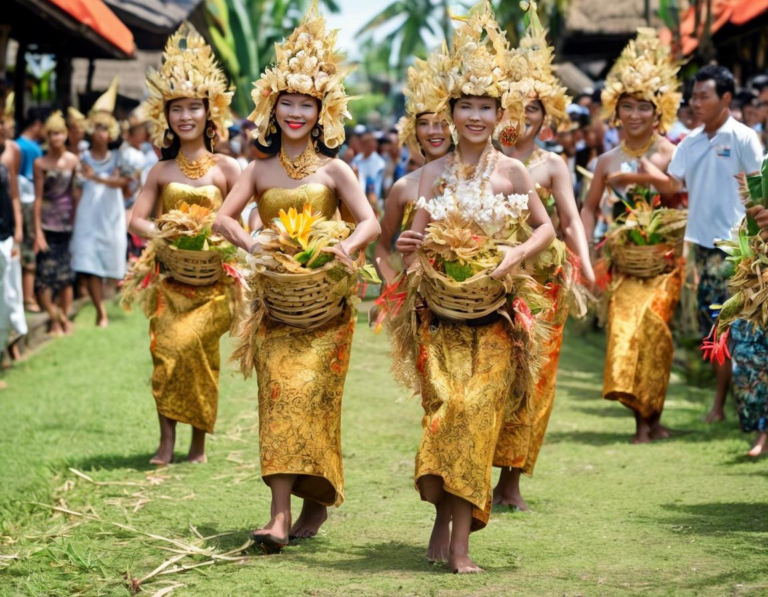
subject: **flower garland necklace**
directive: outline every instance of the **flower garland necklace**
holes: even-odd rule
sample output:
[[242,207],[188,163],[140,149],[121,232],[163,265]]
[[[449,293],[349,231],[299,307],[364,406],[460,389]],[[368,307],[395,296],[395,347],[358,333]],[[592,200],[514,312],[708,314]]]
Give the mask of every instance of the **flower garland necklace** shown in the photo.
[[320,158],[312,145],[309,142],[303,152],[293,159],[289,157],[283,144],[280,149],[279,156],[279,160],[289,177],[295,180],[299,180],[307,177],[316,172],[320,165]]
[[176,163],[183,174],[189,179],[196,180],[205,176],[212,167],[217,163],[218,159],[215,155],[206,152],[198,159],[191,161],[179,150],[175,159]]
[[427,210],[433,220],[440,221],[452,215],[457,215],[476,224],[489,236],[496,235],[523,218],[528,206],[528,194],[493,194],[490,180],[498,162],[499,154],[489,142],[475,167],[463,162],[459,147],[450,158],[442,179],[442,194],[427,201],[423,196],[417,203],[417,207]]
[[621,151],[630,158],[637,159],[641,158],[651,149],[656,142],[659,136],[658,134],[654,132],[645,144],[644,143],[641,147],[634,149],[627,146],[626,140],[621,141]]

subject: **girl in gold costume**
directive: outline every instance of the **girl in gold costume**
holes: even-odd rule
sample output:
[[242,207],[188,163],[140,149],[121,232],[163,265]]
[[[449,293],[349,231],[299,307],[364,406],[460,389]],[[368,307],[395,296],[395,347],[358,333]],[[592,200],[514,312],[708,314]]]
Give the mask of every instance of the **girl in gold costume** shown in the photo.
[[529,4],[530,26],[521,40],[518,52],[527,62],[526,77],[512,85],[519,90],[525,101],[526,128],[516,141],[501,139],[504,153],[523,162],[531,175],[537,192],[570,251],[569,262],[558,267],[554,273],[542,281],[554,302],[554,307],[548,310],[545,317],[551,328],[551,336],[547,344],[547,360],[533,398],[529,418],[513,421],[503,427],[494,458],[494,466],[501,467],[500,481],[494,491],[494,503],[507,505],[522,510],[529,509],[520,492],[520,474],[531,476],[542,444],[554,403],[556,379],[564,328],[569,309],[568,293],[580,276],[588,288],[594,284],[594,274],[590,259],[588,243],[573,192],[571,177],[566,164],[559,156],[538,146],[535,141],[537,136],[543,141],[552,139],[554,127],[568,120],[566,109],[570,99],[552,71],[553,50],[546,41],[546,32],[541,25],[536,12],[536,3]]
[[[327,31],[315,3],[303,22],[277,49],[277,64],[261,75],[252,94],[255,108],[250,117],[257,127],[259,149],[270,157],[250,163],[227,198],[214,224],[214,229],[245,250],[252,251],[257,245],[235,219],[254,196],[261,221],[270,224],[281,210],[295,208],[300,212],[307,203],[328,220],[338,216],[343,208],[357,223],[353,233],[338,245],[326,249],[338,260],[352,267],[352,257],[376,238],[380,230],[373,212],[349,165],[334,157],[344,138],[343,120],[349,116],[343,80],[342,55],[335,51],[336,31]],[[281,323],[266,316],[246,327],[239,352],[244,375],[256,370],[259,389],[259,407],[261,474],[272,493],[271,520],[251,535],[254,541],[268,549],[279,549],[291,539],[313,537],[327,517],[327,506],[341,506],[344,496],[340,427],[341,404],[355,321],[355,310],[348,304],[342,313],[318,327],[307,330]],[[301,515],[292,525],[291,494],[304,499]]]
[[[667,47],[662,44],[653,29],[641,29],[636,40],[630,42],[608,74],[602,98],[605,115],[620,121],[626,135],[620,146],[600,156],[588,197],[581,213],[588,238],[592,238],[601,201],[608,185],[622,193],[632,184],[666,188],[669,178],[665,173],[673,155],[674,146],[656,131],[666,131],[675,120],[681,96],[676,75],[679,68],[673,64]],[[603,384],[603,398],[617,400],[634,412],[636,422],[635,444],[668,437],[669,433],[660,423],[673,359],[673,344],[669,324],[680,296],[683,276],[683,268],[677,263],[669,271],[651,278],[640,278],[618,273],[611,282],[608,317],[608,342]],[[625,212],[624,204],[613,196],[615,216]]]
[[[451,150],[452,144],[451,130],[447,113],[437,114],[439,97],[434,91],[434,87],[428,79],[435,70],[431,65],[417,58],[416,64],[408,69],[408,80],[403,92],[407,99],[406,114],[398,124],[399,139],[401,144],[406,146],[411,154],[423,156],[426,164],[444,156]],[[384,280],[388,284],[392,284],[399,272],[390,262],[393,251],[393,240],[399,231],[409,229],[415,212],[413,208],[417,195],[423,168],[419,169],[403,177],[394,184],[386,201],[384,215],[381,223],[382,231],[375,252],[375,260]],[[439,56],[436,51],[431,57],[434,61]]]
[[[130,232],[145,238],[153,237],[155,228],[152,218],[179,207],[184,203],[218,210],[237,179],[241,169],[233,158],[212,154],[215,137],[227,129],[232,95],[223,73],[216,63],[211,49],[193,27],[184,23],[166,44],[161,71],[150,73],[147,79],[150,95],[147,106],[153,128],[153,142],[162,149],[163,159],[152,168],[135,205],[130,225]],[[205,435],[213,432],[217,414],[220,338],[230,327],[234,298],[233,284],[229,278],[204,286],[191,286],[163,276],[152,290],[151,300],[143,300],[150,322],[151,351],[153,360],[152,390],[157,404],[161,435],[159,447],[151,462],[158,465],[169,464],[173,458],[176,423],[189,423],[194,428],[188,457],[191,462],[205,462]]]
[[[518,315],[503,306],[500,311],[472,323],[442,320],[429,309],[417,306],[413,325],[414,335],[409,345],[415,377],[424,408],[423,433],[416,459],[415,484],[423,499],[436,506],[436,518],[427,554],[431,561],[447,561],[451,572],[470,573],[483,571],[469,558],[469,534],[486,526],[492,502],[491,477],[494,450],[505,415],[524,367],[520,366],[536,356],[527,354],[525,344],[517,334]],[[469,206],[475,203],[502,202],[512,194],[527,194],[531,235],[528,240],[515,246],[501,244],[502,261],[490,276],[501,281],[524,261],[545,249],[556,234],[523,164],[494,150],[490,139],[503,117],[519,124],[523,111],[520,95],[509,91],[511,54],[504,34],[494,19],[488,2],[477,5],[455,33],[452,54],[446,55],[433,79],[449,110],[459,138],[456,152],[426,165],[419,183],[420,208],[410,231],[404,232],[396,245],[406,255],[406,263],[412,261],[434,214],[429,204],[445,191],[467,206],[463,216],[483,227]],[[409,290],[418,296],[416,285]]]

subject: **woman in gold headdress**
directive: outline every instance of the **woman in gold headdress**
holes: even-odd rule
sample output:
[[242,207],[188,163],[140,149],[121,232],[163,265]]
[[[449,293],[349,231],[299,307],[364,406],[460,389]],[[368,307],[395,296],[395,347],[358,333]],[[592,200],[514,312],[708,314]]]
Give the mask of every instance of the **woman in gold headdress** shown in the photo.
[[[434,75],[434,66],[420,59],[416,59],[416,64],[408,69],[408,80],[403,90],[406,100],[406,114],[398,124],[399,142],[407,148],[412,158],[420,156],[426,164],[444,156],[452,149],[453,143],[448,113],[437,113],[437,105],[440,100],[428,78]],[[413,205],[417,199],[418,187],[423,168],[419,168],[398,180],[393,186],[385,204],[385,211],[381,222],[382,232],[375,249],[375,261],[386,283],[392,285],[399,272],[390,262],[393,251],[393,241],[399,231],[410,229],[414,212]],[[433,62],[440,58],[439,49],[430,58]]]
[[[491,476],[494,451],[505,414],[520,408],[523,396],[531,387],[521,379],[533,380],[529,365],[536,355],[528,353],[531,328],[522,331],[517,312],[504,305],[498,313],[471,323],[443,320],[429,309],[416,307],[416,334],[411,344],[411,359],[424,406],[423,433],[416,460],[415,484],[423,499],[436,506],[436,518],[428,551],[430,561],[448,561],[449,569],[460,574],[482,571],[469,557],[469,532],[486,527],[492,502]],[[499,245],[503,259],[490,277],[501,280],[548,246],[556,234],[523,164],[496,151],[490,142],[497,125],[511,130],[522,125],[523,105],[518,93],[509,91],[509,46],[486,1],[476,6],[455,33],[452,54],[435,80],[450,111],[459,139],[455,153],[426,165],[419,186],[419,208],[410,231],[402,235],[397,248],[406,253],[419,247],[428,224],[441,219],[431,202],[442,204],[449,195],[454,198],[451,209],[482,230],[486,207],[477,210],[478,204],[501,207],[510,195],[527,196],[531,237],[517,246]],[[517,396],[516,406],[509,396]]]
[[[681,96],[676,75],[679,68],[672,62],[668,48],[662,44],[653,29],[640,29],[637,39],[630,42],[612,68],[606,80],[602,101],[605,115],[620,122],[626,136],[619,146],[599,157],[588,197],[582,211],[582,217],[588,238],[593,238],[597,214],[607,188],[612,188],[615,194],[607,199],[613,202],[616,217],[625,212],[625,205],[616,194],[624,193],[631,184],[665,189],[669,180],[665,173],[673,155],[674,146],[659,133],[668,130],[675,120]],[[639,278],[618,273],[611,282],[608,319],[608,342],[603,384],[603,398],[618,401],[634,412],[636,423],[635,444],[668,437],[668,432],[660,423],[673,357],[673,344],[669,324],[680,296],[683,272],[679,264],[671,264],[667,272],[651,278]]]
[[[247,203],[255,196],[261,222],[271,223],[281,210],[296,208],[300,213],[306,204],[330,221],[344,208],[357,224],[349,238],[328,249],[337,260],[352,266],[352,257],[374,240],[380,230],[374,214],[350,167],[340,159],[333,159],[344,138],[343,120],[348,117],[342,56],[335,50],[336,32],[327,30],[315,2],[301,25],[276,49],[277,63],[256,82],[252,96],[256,107],[250,117],[256,124],[259,150],[270,157],[248,165],[218,215],[213,228],[240,247],[251,252],[256,244],[236,220]],[[251,535],[254,541],[268,548],[280,548],[292,538],[312,538],[326,519],[328,506],[340,506],[344,499],[340,427],[341,404],[355,321],[355,310],[348,304],[344,311],[315,329],[300,329],[266,316],[246,327],[241,348],[243,373],[248,376],[254,367],[258,377],[261,473],[272,494],[271,520]],[[292,525],[291,494],[304,499],[301,516]]]
[[529,509],[520,492],[520,474],[532,475],[542,444],[554,403],[556,379],[565,323],[568,316],[568,295],[580,277],[589,288],[594,284],[594,273],[591,265],[588,242],[574,196],[571,177],[565,162],[556,154],[545,150],[536,144],[536,137],[545,142],[553,137],[553,130],[568,120],[566,109],[570,99],[552,70],[553,50],[546,41],[546,32],[539,21],[535,2],[530,2],[528,9],[530,24],[520,43],[518,54],[523,60],[525,77],[515,80],[511,87],[520,92],[525,102],[526,129],[516,140],[501,138],[502,149],[506,155],[520,160],[526,165],[540,197],[570,252],[566,261],[540,280],[554,300],[554,307],[548,310],[545,317],[551,328],[546,364],[531,402],[530,419],[512,421],[502,429],[494,458],[494,466],[501,467],[500,481],[494,491],[494,503],[507,505],[522,510]]
[[[191,25],[184,23],[166,44],[161,70],[148,75],[147,81],[150,92],[147,108],[153,128],[152,137],[155,144],[162,147],[162,160],[152,168],[134,207],[130,228],[132,233],[145,238],[153,237],[156,228],[151,218],[180,207],[184,203],[217,211],[236,181],[241,169],[233,158],[213,154],[214,140],[228,127],[232,94],[210,48]],[[181,422],[193,426],[192,441],[188,456],[191,462],[205,462],[205,435],[214,431],[218,400],[218,379],[220,367],[219,339],[230,328],[232,283],[227,279],[203,286],[191,286],[164,276],[156,285],[151,300],[144,301],[150,320],[151,351],[154,365],[152,388],[158,411],[161,435],[159,447],[151,462],[158,465],[169,464],[173,458],[176,424]]]

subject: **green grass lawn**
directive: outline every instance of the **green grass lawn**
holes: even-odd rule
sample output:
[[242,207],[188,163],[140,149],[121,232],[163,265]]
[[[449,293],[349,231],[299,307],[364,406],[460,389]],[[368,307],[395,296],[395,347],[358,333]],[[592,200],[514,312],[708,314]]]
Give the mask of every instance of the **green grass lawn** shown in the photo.
[[[412,485],[414,457],[419,440],[421,411],[418,400],[406,400],[390,380],[387,340],[360,325],[356,336],[343,413],[347,503],[333,512],[318,538],[288,547],[282,555],[227,561],[149,579],[139,589],[148,596],[176,586],[172,596],[289,595],[528,595],[533,596],[768,595],[768,463],[745,460],[748,438],[739,432],[732,410],[727,423],[709,429],[701,421],[712,390],[688,387],[674,375],[664,421],[676,431],[674,439],[649,446],[629,445],[634,420],[622,406],[600,400],[603,353],[601,336],[568,334],[563,354],[555,409],[535,477],[522,482],[532,513],[495,512],[487,529],[471,536],[472,554],[487,574],[460,578],[428,563],[424,556],[432,521],[432,507],[421,502]],[[78,319],[76,335],[53,342],[5,376],[10,388],[0,395],[0,595],[129,595],[129,579],[140,579],[191,545],[212,549],[168,566],[202,564],[244,545],[250,530],[268,520],[269,492],[259,477],[256,382],[239,379],[227,371],[223,374],[217,435],[210,440],[208,465],[178,464],[156,472],[147,463],[157,442],[156,413],[150,391],[151,363],[146,322],[140,314],[125,315],[113,308],[113,324],[106,332],[92,326],[93,311],[87,308]],[[185,454],[190,432],[182,430],[176,459]],[[70,469],[81,471],[97,483],[76,476]]]

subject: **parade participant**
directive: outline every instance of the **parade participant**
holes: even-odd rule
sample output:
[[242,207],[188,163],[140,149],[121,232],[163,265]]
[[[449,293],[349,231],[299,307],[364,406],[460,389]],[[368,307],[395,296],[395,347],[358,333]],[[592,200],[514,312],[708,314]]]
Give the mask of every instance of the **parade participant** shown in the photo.
[[[436,518],[427,554],[431,561],[447,561],[450,571],[461,573],[482,572],[469,556],[469,533],[487,526],[492,500],[491,476],[494,451],[511,394],[521,403],[518,387],[525,362],[533,359],[517,336],[518,313],[509,314],[505,309],[470,323],[441,319],[429,308],[418,308],[417,278],[409,290],[416,299],[414,314],[406,312],[406,318],[417,317],[404,327],[417,330],[406,348],[413,354],[401,360],[414,366],[425,414],[422,421],[423,433],[416,459],[415,484],[423,499],[436,506]],[[509,136],[514,126],[522,127],[523,107],[520,94],[505,92],[510,80],[523,73],[509,71],[511,54],[504,34],[494,19],[488,2],[476,5],[455,33],[450,61],[435,80],[436,91],[443,94],[459,139],[456,151],[425,166],[419,184],[419,205],[410,234],[403,234],[397,245],[406,255],[406,265],[414,260],[429,222],[442,220],[439,214],[444,201],[453,202],[444,209],[482,230],[486,208],[478,210],[477,205],[493,203],[492,213],[506,213],[505,203],[512,194],[527,196],[528,224],[532,229],[530,239],[515,245],[498,244],[503,259],[490,276],[501,281],[521,264],[546,248],[556,235],[530,177],[523,164],[496,151],[491,144],[492,135],[501,122]]]
[[[675,146],[661,135],[674,123],[681,96],[677,77],[678,67],[672,62],[668,48],[662,45],[653,29],[640,29],[636,40],[631,40],[609,73],[602,96],[604,115],[620,122],[627,136],[620,146],[602,155],[598,160],[593,181],[582,214],[587,236],[592,239],[598,211],[606,189],[610,187],[617,195],[613,197],[615,218],[624,213],[627,208],[617,193],[625,194],[632,184],[660,189],[669,182],[666,173]],[[636,423],[635,444],[668,437],[668,431],[660,422],[670,376],[674,348],[669,324],[680,296],[684,268],[674,263],[670,271],[647,279],[619,273],[611,282],[608,318],[608,343],[603,385],[603,398],[617,400],[634,412]]]
[[66,119],[68,131],[68,138],[67,143],[68,149],[77,155],[81,157],[83,153],[90,145],[86,137],[88,125],[88,121],[87,117],[74,107],[70,106],[67,111],[67,115]]
[[[729,238],[731,229],[740,222],[744,215],[744,208],[739,196],[736,175],[742,172],[752,174],[760,169],[762,162],[762,148],[757,133],[734,119],[729,113],[729,106],[735,92],[735,83],[732,73],[722,66],[706,66],[697,72],[690,104],[696,117],[703,125],[692,132],[679,144],[669,167],[671,178],[668,190],[677,190],[684,182],[688,191],[689,201],[688,208],[689,214],[685,240],[692,243],[699,280],[697,292],[699,321],[703,338],[709,335],[715,320],[711,305],[724,303],[727,297],[727,280],[730,268],[725,253],[715,247],[714,240]],[[725,419],[724,406],[732,375],[732,364],[728,358],[724,363],[712,362],[717,376],[717,387],[713,406],[705,420],[710,423]],[[748,341],[748,333],[741,340]]]
[[83,277],[86,288],[96,310],[96,325],[105,329],[109,323],[104,300],[104,278],[121,280],[126,274],[127,232],[123,195],[123,189],[128,182],[120,152],[109,150],[109,144],[119,138],[119,125],[113,114],[117,95],[118,80],[116,76],[106,93],[97,99],[89,113],[87,124],[92,146],[81,154],[81,168],[78,182],[82,185],[81,196],[77,206],[71,247],[72,257],[72,269]]
[[[433,75],[434,69],[424,61],[417,59],[416,65],[408,69],[408,81],[403,90],[406,100],[406,114],[398,124],[400,145],[406,146],[411,155],[421,154],[427,163],[443,157],[451,150],[453,143],[447,114],[436,114],[438,98],[434,92],[434,86],[424,79]],[[393,186],[386,201],[384,215],[381,222],[382,232],[377,244],[374,255],[376,263],[384,281],[388,284],[392,284],[399,273],[390,262],[394,240],[399,231],[410,229],[414,212],[413,205],[417,198],[419,182],[423,169],[420,168],[398,180]],[[433,59],[437,56],[437,52],[432,55]]]
[[[146,77],[151,96],[147,101],[147,110],[152,126],[152,142],[162,149],[162,160],[151,169],[134,207],[130,227],[132,234],[151,239],[156,229],[151,217],[177,209],[184,204],[218,210],[228,192],[233,188],[241,169],[233,158],[213,154],[213,144],[217,135],[228,129],[232,95],[223,72],[216,62],[211,48],[191,25],[184,23],[167,42],[160,71],[153,71]],[[221,336],[230,328],[232,317],[232,284],[223,278],[209,285],[193,286],[162,276],[153,287],[153,298],[145,303],[150,322],[151,351],[153,360],[152,391],[157,405],[160,427],[160,444],[150,463],[162,466],[173,461],[177,422],[192,425],[192,440],[188,455],[188,461],[199,463],[206,462],[205,445],[206,434],[214,432],[218,403],[218,382],[220,366],[219,344]]]
[[74,178],[80,163],[76,155],[66,150],[67,127],[61,112],[56,111],[45,121],[45,129],[48,145],[48,153],[34,161],[35,202],[34,207],[36,268],[34,284],[38,302],[50,317],[49,330],[52,337],[71,332],[69,316],[73,295],[74,276],[71,264],[70,244],[72,236],[75,208]]
[[[14,164],[5,150],[6,130],[0,120],[0,356],[8,344],[11,333],[25,334],[27,330],[24,318],[23,301],[20,291],[21,287],[21,270],[18,264],[19,250],[22,239],[22,215]],[[5,383],[0,380],[0,389],[4,389]],[[15,260],[17,267],[13,267]]]
[[[380,233],[374,214],[351,168],[340,159],[333,159],[344,140],[344,119],[349,117],[341,64],[343,56],[335,50],[336,31],[328,32],[315,2],[301,25],[277,48],[277,63],[256,82],[252,96],[256,107],[249,118],[257,125],[259,150],[270,157],[249,164],[218,215],[213,229],[221,232],[229,241],[251,252],[256,244],[236,220],[254,195],[261,222],[271,223],[281,210],[302,210],[306,204],[330,221],[343,206],[357,223],[354,232],[338,245],[325,248],[346,265]],[[241,365],[246,376],[255,367],[258,379],[261,474],[272,493],[271,520],[251,534],[254,541],[268,549],[282,547],[292,538],[312,538],[326,519],[328,506],[340,506],[344,499],[340,424],[342,396],[348,367],[355,317],[355,310],[348,304],[342,313],[320,326],[306,331],[266,317],[251,325],[243,335],[244,350],[254,357]],[[305,500],[299,517],[292,525],[291,494]]]
[[522,94],[525,102],[526,128],[517,140],[500,138],[504,153],[523,162],[529,171],[537,192],[570,252],[568,262],[558,267],[550,279],[541,280],[555,300],[554,308],[548,311],[546,318],[552,330],[548,346],[547,363],[542,372],[530,412],[530,419],[513,421],[502,428],[494,458],[494,466],[501,467],[500,481],[494,491],[494,502],[525,510],[529,509],[520,492],[520,477],[522,473],[531,476],[542,444],[554,403],[556,379],[564,328],[568,313],[568,291],[578,282],[579,272],[587,287],[594,285],[594,275],[590,259],[589,246],[573,193],[573,187],[567,165],[560,157],[541,148],[536,142],[536,138],[546,141],[553,139],[553,131],[569,120],[566,109],[570,99],[552,71],[553,50],[546,41],[546,32],[539,22],[535,2],[529,4],[530,25],[520,43],[518,54],[526,59],[527,76],[511,86]]

